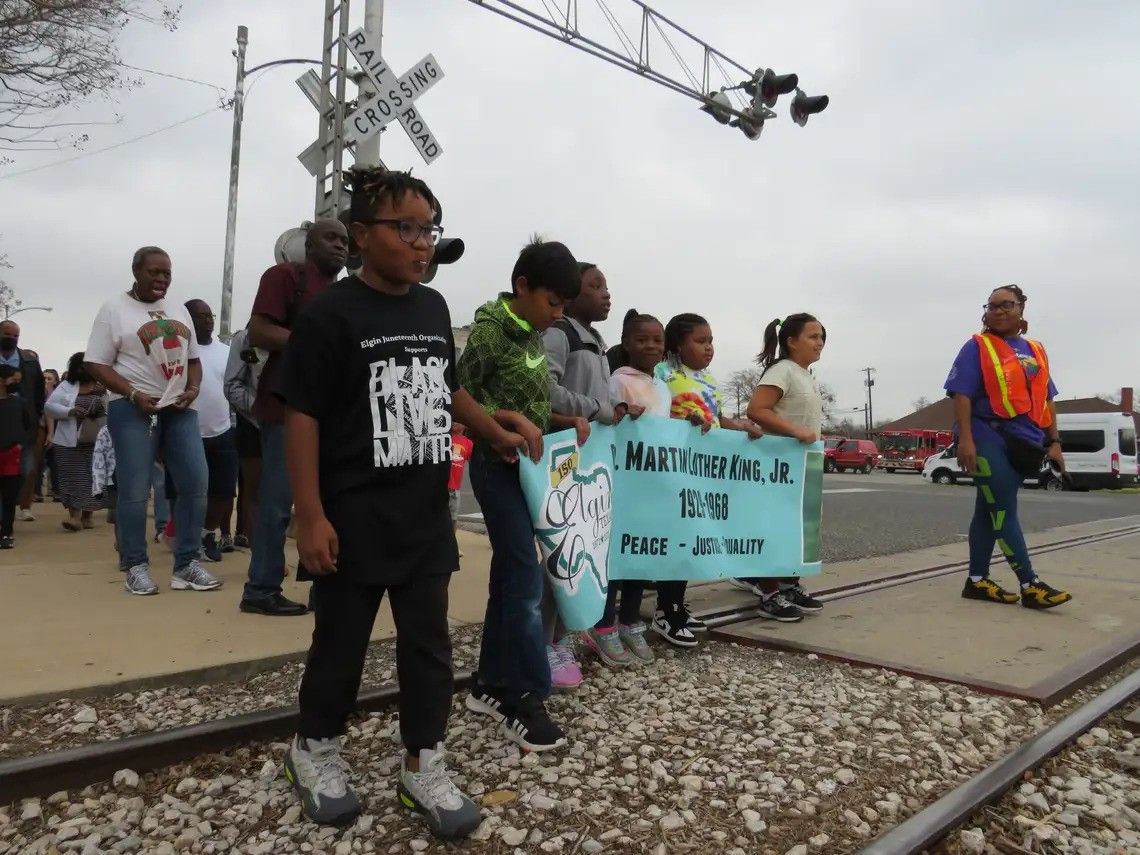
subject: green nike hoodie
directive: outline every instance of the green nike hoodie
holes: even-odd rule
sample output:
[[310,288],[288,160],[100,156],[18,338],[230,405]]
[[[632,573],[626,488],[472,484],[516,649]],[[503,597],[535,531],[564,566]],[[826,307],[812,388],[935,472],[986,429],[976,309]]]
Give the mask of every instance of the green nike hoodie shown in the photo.
[[497,410],[513,410],[522,413],[544,433],[550,429],[551,408],[548,367],[543,339],[525,320],[515,315],[509,307],[512,294],[503,294],[476,310],[474,323],[457,365],[457,377],[461,386],[492,415]]

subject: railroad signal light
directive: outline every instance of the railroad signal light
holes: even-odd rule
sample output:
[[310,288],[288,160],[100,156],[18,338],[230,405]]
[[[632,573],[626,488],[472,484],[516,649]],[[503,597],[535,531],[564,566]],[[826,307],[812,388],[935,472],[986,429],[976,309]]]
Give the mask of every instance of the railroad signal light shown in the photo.
[[711,115],[715,120],[721,124],[729,124],[731,117],[731,113],[727,111],[732,108],[731,102],[728,95],[723,90],[718,92],[710,92],[706,99],[706,103],[698,109]]
[[747,138],[754,141],[759,139],[763,130],[765,120],[765,116],[761,114],[757,115],[749,111],[750,118],[745,119],[741,118],[734,119],[730,122],[730,126],[739,128]]
[[801,90],[797,89],[791,107],[791,117],[795,123],[801,126],[805,126],[810,115],[819,113],[826,109],[829,103],[828,95],[814,96],[808,96]]
[[762,104],[768,107],[774,106],[779,95],[791,93],[797,89],[798,83],[798,75],[794,74],[777,75],[772,69],[757,69],[752,79],[742,83],[741,87],[753,100],[753,104],[757,106]]

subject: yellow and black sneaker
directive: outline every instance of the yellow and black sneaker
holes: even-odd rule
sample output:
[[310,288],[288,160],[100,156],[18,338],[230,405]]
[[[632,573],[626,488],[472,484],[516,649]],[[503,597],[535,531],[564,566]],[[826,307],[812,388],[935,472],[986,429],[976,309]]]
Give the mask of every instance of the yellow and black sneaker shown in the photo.
[[1052,608],[1068,602],[1072,599],[1072,595],[1067,592],[1056,589],[1036,577],[1033,582],[1021,588],[1021,604],[1027,608],[1042,610]]
[[1007,591],[987,577],[976,581],[967,578],[962,593],[963,598],[980,600],[1005,604],[1015,604],[1018,600],[1018,594]]

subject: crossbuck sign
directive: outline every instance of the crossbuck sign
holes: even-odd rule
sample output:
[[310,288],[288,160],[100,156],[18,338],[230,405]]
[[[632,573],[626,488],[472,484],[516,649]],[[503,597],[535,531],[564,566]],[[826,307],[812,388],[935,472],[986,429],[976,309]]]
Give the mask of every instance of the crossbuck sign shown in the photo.
[[[431,164],[442,152],[442,148],[413,103],[424,93],[443,78],[443,70],[430,53],[398,79],[361,27],[345,37],[347,46],[375,86],[377,94],[362,103],[346,118],[343,138],[346,145],[354,145],[379,133],[394,120],[399,122],[426,163]],[[332,159],[331,149],[322,153],[315,142],[298,157],[314,176]]]

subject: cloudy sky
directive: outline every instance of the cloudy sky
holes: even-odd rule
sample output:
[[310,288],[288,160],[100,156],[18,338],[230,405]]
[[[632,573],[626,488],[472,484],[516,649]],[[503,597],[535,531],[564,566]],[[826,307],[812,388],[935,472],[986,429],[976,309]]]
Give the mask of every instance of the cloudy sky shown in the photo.
[[[770,319],[806,309],[824,319],[830,340],[818,374],[838,392],[839,407],[862,406],[861,367],[876,367],[875,415],[901,417],[918,397],[935,398],[958,347],[977,327],[983,301],[996,283],[1019,281],[1030,296],[1031,330],[1049,346],[1062,396],[1086,396],[1140,382],[1136,273],[1140,266],[1140,123],[1134,101],[1140,78],[1140,6],[1133,2],[812,2],[654,0],[656,8],[744,65],[797,72],[806,91],[831,95],[830,108],[801,129],[789,120],[785,98],[757,143],[699,113],[688,99],[545,38],[462,0],[388,0],[383,53],[399,73],[432,51],[447,76],[418,103],[446,153],[427,168],[397,125],[381,139],[388,166],[414,169],[441,196],[448,235],[464,237],[468,253],[436,278],[458,325],[469,321],[476,306],[506,286],[514,256],[532,231],[561,240],[607,273],[616,311],[602,330],[616,339],[622,313],[631,306],[663,318],[689,310],[708,316],[718,343],[714,371],[723,377],[748,364]],[[140,244],[162,244],[174,258],[174,294],[219,305],[232,114],[217,111],[146,140],[36,171],[75,152],[22,154],[0,170],[0,246],[15,268],[2,274],[28,304],[51,304],[54,313],[22,313],[23,341],[56,367],[82,346],[99,303],[130,284],[129,259]],[[266,71],[251,87],[245,117],[234,300],[234,320],[243,324],[278,233],[312,216],[313,182],[295,158],[316,136],[315,112],[293,82],[301,66]],[[234,34],[239,23],[250,27],[248,64],[320,54],[320,0],[192,0],[173,34],[141,24],[129,28],[122,43],[125,63],[232,87]],[[86,152],[118,143],[208,110],[218,99],[208,87],[143,74],[145,86],[68,114],[67,120],[123,118],[118,125],[91,127]],[[617,45],[600,20],[582,0],[584,31]],[[606,0],[615,13],[633,7],[627,0]]]

